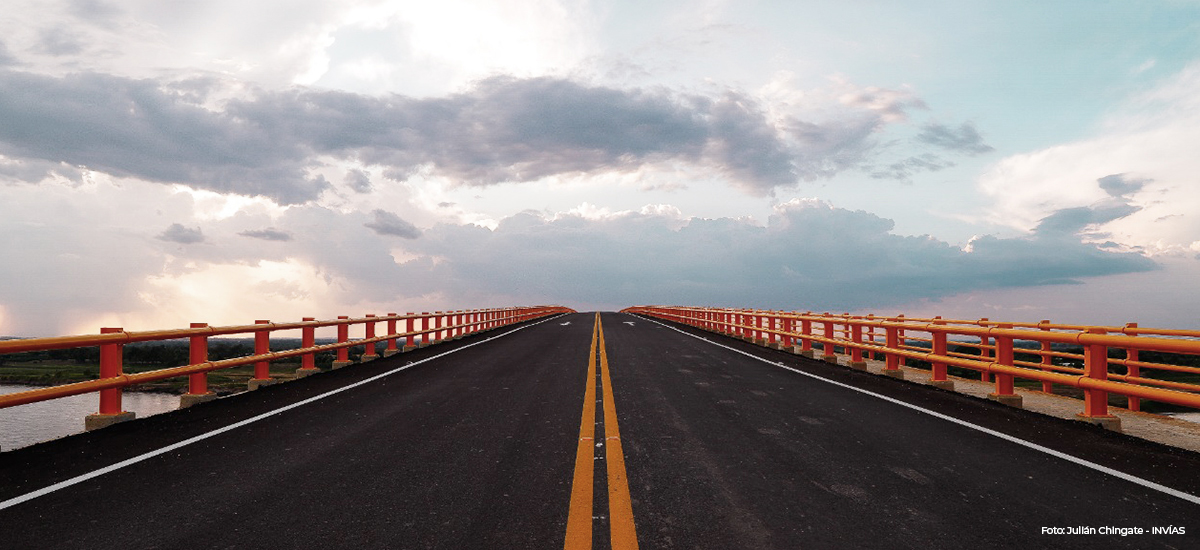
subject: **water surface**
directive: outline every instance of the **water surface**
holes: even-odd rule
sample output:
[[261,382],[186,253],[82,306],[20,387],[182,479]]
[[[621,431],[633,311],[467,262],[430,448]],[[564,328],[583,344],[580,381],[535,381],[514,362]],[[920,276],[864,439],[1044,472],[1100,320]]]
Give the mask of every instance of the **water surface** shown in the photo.
[[[84,431],[84,416],[98,411],[99,393],[91,393],[0,409],[0,450],[6,451],[70,435]],[[125,391],[122,400],[123,410],[135,412],[139,418],[177,409],[179,404],[179,396],[170,393]],[[38,388],[34,386],[0,384],[0,395]]]

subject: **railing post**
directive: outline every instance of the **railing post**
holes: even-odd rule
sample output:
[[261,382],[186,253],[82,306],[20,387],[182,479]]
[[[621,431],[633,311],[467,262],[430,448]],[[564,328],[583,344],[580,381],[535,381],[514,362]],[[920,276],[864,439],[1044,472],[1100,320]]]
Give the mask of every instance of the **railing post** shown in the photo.
[[[247,390],[252,391],[272,383],[269,371],[269,362],[265,360],[261,360],[254,363],[254,377],[247,382]],[[261,355],[270,353],[270,345],[269,341],[270,333],[269,329],[265,328],[254,333],[255,345],[255,355]],[[270,320],[256,320],[254,324],[265,325],[270,325]]]
[[793,352],[808,358],[813,358],[814,354],[812,346],[812,323],[810,318],[812,311],[806,311],[801,321],[801,329],[800,346],[793,348]]
[[442,333],[443,320],[444,312],[435,310],[433,318],[433,329],[431,341],[431,344],[438,344],[443,340]]
[[[1139,361],[1139,349],[1126,348],[1126,366],[1127,370],[1126,375],[1132,377],[1140,377],[1140,366],[1131,363]],[[1132,411],[1140,411],[1140,397],[1129,396],[1127,399],[1127,408]],[[1138,328],[1138,323],[1127,323],[1125,328]]]
[[863,337],[862,326],[854,321],[861,320],[861,317],[855,317],[850,320],[851,339],[853,344],[850,348],[850,358],[849,367],[859,370],[866,370],[867,364],[863,359],[862,348],[860,346],[863,342]]
[[[1043,365],[1042,371],[1050,372],[1051,369],[1045,368],[1053,365],[1053,357],[1051,354],[1052,348],[1051,344],[1048,340],[1041,342],[1040,349],[1041,364]],[[1053,393],[1053,382],[1042,381],[1042,391],[1046,393]],[[1039,324],[1039,329],[1043,331],[1050,331],[1049,324],[1050,320],[1042,320]]]
[[[898,348],[903,348],[907,343],[905,335],[905,331],[902,327],[897,330]],[[902,367],[906,365],[906,357],[900,356],[898,359],[898,366]],[[905,314],[900,314],[896,316],[900,322],[904,322]],[[891,374],[891,370],[887,373]]]
[[[349,348],[344,346],[337,349],[335,361],[332,364],[332,369],[339,369],[349,365],[353,362],[349,358]],[[349,342],[349,324],[346,322],[339,322],[348,320],[349,316],[338,316],[337,332],[338,344],[344,344]]]
[[[1100,425],[1107,429],[1120,431],[1120,419],[1108,412],[1108,392],[1091,387],[1086,383],[1090,380],[1106,380],[1108,372],[1107,346],[1103,344],[1094,344],[1084,343],[1084,376],[1080,378],[1080,384],[1084,392],[1084,412],[1077,415],[1077,419]],[[1091,328],[1086,331],[1090,334],[1106,334],[1106,330],[1099,328]]]
[[[935,387],[951,391],[954,389],[954,382],[948,379],[947,364],[943,362],[935,361],[931,361],[931,379],[930,384]],[[933,355],[943,357],[947,355],[948,349],[947,343],[948,339],[947,332],[934,329],[931,333]],[[935,325],[946,325],[946,322],[942,320],[941,316],[935,316],[933,323]]]
[[[903,364],[903,357],[895,353],[887,352],[883,374],[897,378],[904,379],[904,371],[900,368]],[[887,326],[885,329],[885,347],[890,350],[901,350],[903,346],[904,342],[902,335],[902,329],[895,326]]]
[[[207,372],[189,374],[189,388],[187,393],[180,397],[180,408],[186,408],[204,402],[216,399],[216,395],[207,389]],[[189,336],[189,365],[196,365],[208,362],[207,334]],[[209,327],[206,323],[191,323],[189,327],[195,329]]]
[[[1014,394],[1014,375],[1005,373],[995,373],[995,391],[987,397],[1003,404],[1020,408],[1023,402],[1022,396]],[[1013,338],[1005,335],[996,335],[993,340],[996,346],[995,363],[1004,366],[1013,366],[1014,360]],[[1002,329],[1010,329],[1014,327],[1010,324],[1001,324],[996,327]]]
[[[122,387],[99,390],[99,411],[85,417],[85,430],[90,431],[136,418],[134,412],[122,410]],[[123,344],[104,344],[100,347],[100,371],[99,375],[101,379],[119,377],[123,375]],[[123,328],[107,327],[99,329],[101,334],[123,333]]]
[[824,330],[823,335],[826,340],[823,344],[823,352],[822,359],[827,362],[837,364],[837,359],[834,348],[834,344],[830,341],[834,336],[834,324],[829,312],[823,313],[823,324]]
[[415,334],[416,330],[415,327],[416,317],[414,312],[407,312],[406,329],[406,337],[405,344],[402,351],[407,352],[416,349],[417,345],[415,341]]
[[391,312],[386,314],[389,318],[386,325],[386,330],[389,337],[387,341],[387,346],[383,353],[385,358],[400,352],[397,346],[397,319],[394,318],[398,316],[398,313]]
[[[373,360],[379,357],[376,347],[376,342],[364,342],[364,352],[360,359],[360,362],[365,362]],[[377,316],[373,314],[366,314],[365,316],[369,320],[365,322],[364,339],[369,340],[375,338],[376,321],[373,319]]]
[[795,339],[794,335],[795,327],[795,319],[790,315],[795,315],[794,310],[788,314],[789,316],[784,318],[783,323],[783,330],[784,334],[781,345],[782,349],[790,350],[794,347]]
[[[875,326],[872,324],[867,327],[866,339],[870,344],[874,345],[876,344],[875,335]],[[869,350],[868,357],[872,360],[877,360],[876,353],[874,350]],[[875,319],[873,314],[867,314],[866,320],[873,323]]]
[[[310,351],[301,356],[301,368],[298,369],[295,374],[298,379],[318,372],[315,362],[315,353]],[[302,332],[301,347],[305,349],[311,348],[315,346],[315,326],[306,326],[301,328]],[[314,317],[302,317],[303,322],[312,322],[316,320]]]
[[421,340],[416,347],[424,347],[429,345],[433,339],[433,318],[428,311],[421,311]]
[[[982,347],[990,344],[989,340],[987,336],[981,336],[980,359],[982,361],[990,358],[990,354],[986,347]],[[981,381],[986,382],[991,382],[990,374],[986,371],[981,371]],[[989,319],[985,317],[980,319],[978,322],[979,326],[987,328]]]

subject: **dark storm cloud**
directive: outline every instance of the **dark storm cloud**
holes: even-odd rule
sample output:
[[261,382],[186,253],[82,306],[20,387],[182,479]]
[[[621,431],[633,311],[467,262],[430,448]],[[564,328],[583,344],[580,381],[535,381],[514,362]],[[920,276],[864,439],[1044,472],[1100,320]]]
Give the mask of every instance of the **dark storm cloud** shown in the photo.
[[170,225],[167,229],[156,237],[159,240],[181,244],[194,244],[204,242],[204,237],[200,228],[189,228],[177,223]]
[[[557,78],[490,78],[465,93],[438,98],[378,97],[303,89],[261,93],[254,98],[230,101],[218,112],[201,106],[214,82],[202,79],[167,83],[95,74],[76,74],[58,78],[11,71],[0,73],[0,154],[58,163],[159,182],[184,184],[209,190],[264,196],[289,204],[315,199],[329,184],[321,178],[306,176],[323,155],[382,166],[384,177],[401,180],[425,166],[464,185],[486,185],[509,181],[528,181],[551,175],[633,170],[659,161],[679,161],[714,170],[751,194],[769,194],[778,187],[830,176],[859,164],[874,146],[868,137],[885,122],[877,110],[853,107],[835,119],[819,122],[770,118],[753,99],[734,92],[715,97],[675,93],[667,90],[624,90],[585,85]],[[363,178],[352,176],[351,188],[364,189]]]
[[936,123],[932,123],[924,125],[920,134],[915,137],[917,141],[965,154],[974,155],[990,152],[995,149],[984,143],[982,137],[972,123],[967,122],[960,125],[957,129]]

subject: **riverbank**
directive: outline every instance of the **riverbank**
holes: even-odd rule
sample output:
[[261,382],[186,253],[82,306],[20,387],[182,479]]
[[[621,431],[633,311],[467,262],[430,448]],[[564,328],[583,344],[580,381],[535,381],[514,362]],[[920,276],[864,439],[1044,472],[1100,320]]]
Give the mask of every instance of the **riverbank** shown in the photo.
[[[99,366],[54,360],[33,360],[29,361],[7,362],[0,368],[0,384],[40,387],[54,386],[99,379]],[[210,372],[208,376],[209,391],[222,395],[246,390],[248,381],[253,377],[253,367],[248,365]],[[187,390],[188,378],[183,376],[163,380],[129,386],[126,391],[135,391],[180,394]],[[270,366],[270,376],[274,379],[285,379],[293,377],[300,364],[284,362]],[[125,373],[137,373],[161,369],[157,366],[126,366]]]

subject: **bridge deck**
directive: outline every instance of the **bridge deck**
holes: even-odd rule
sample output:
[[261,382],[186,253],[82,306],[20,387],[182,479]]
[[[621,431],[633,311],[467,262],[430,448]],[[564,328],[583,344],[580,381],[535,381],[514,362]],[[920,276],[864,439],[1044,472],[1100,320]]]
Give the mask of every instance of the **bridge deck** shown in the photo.
[[[7,500],[245,420],[257,420],[0,510],[0,546],[69,548],[236,547],[562,548],[573,492],[589,358],[601,372],[606,365],[590,353],[594,314],[577,314],[549,320],[483,343],[503,330],[0,455],[0,500]],[[1200,505],[883,398],[892,398],[1189,493],[1200,494],[1200,455],[985,401],[829,365],[705,334],[726,348],[687,335],[693,332],[626,315],[602,315],[612,395],[619,415],[620,439],[637,538],[642,548],[1076,548],[1196,548]],[[592,536],[597,548],[609,547],[609,478],[604,450],[604,377],[598,376]],[[1044,535],[1041,527],[1186,527],[1185,535]],[[772,365],[755,356],[875,393],[868,394]],[[280,412],[273,411],[364,381],[359,385]],[[395,368],[457,350],[398,372]]]

